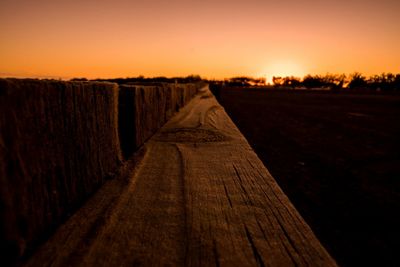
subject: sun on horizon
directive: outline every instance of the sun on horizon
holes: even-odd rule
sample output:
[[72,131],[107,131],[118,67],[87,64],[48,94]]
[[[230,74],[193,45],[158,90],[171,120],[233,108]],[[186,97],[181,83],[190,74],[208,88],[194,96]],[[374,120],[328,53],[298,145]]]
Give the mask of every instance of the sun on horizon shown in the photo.
[[272,83],[273,77],[285,77],[292,76],[301,78],[308,74],[308,72],[306,68],[300,64],[292,60],[277,60],[279,61],[274,61],[266,65],[266,66],[263,70],[258,76],[262,76],[266,77],[266,82],[268,83]]

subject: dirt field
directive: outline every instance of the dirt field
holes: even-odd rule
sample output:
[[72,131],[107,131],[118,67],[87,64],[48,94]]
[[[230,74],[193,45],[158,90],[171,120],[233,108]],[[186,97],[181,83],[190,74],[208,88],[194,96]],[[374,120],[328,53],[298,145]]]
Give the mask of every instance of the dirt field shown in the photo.
[[324,245],[341,266],[400,266],[400,258],[398,254],[400,233],[400,95],[346,94],[342,93],[299,91],[276,91],[256,89],[231,89],[221,90],[221,103],[285,192]]

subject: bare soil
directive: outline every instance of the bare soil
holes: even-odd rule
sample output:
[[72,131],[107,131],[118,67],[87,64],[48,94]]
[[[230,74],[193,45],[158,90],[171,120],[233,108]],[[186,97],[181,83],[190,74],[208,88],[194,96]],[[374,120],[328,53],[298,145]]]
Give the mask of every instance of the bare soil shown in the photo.
[[362,94],[312,91],[286,91],[255,89],[226,88],[221,90],[219,100],[284,191],[324,245],[341,266],[400,266],[400,259],[398,255],[400,235],[400,94],[385,95],[376,93],[366,93]]

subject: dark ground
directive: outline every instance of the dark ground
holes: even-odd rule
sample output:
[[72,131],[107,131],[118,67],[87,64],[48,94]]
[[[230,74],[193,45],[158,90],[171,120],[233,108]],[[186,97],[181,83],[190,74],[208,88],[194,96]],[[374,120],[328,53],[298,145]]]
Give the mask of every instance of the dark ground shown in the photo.
[[276,91],[257,89],[225,89],[221,93],[220,102],[301,214],[312,228],[322,243],[341,266],[400,266],[400,95],[358,94],[306,91]]

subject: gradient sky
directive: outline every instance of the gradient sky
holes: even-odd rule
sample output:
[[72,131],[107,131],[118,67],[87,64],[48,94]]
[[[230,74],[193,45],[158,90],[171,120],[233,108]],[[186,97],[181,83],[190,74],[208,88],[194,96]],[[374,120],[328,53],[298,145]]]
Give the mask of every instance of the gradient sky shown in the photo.
[[261,76],[317,74],[362,72],[367,75],[385,72],[400,73],[400,0],[353,0],[339,1],[309,0],[305,1],[285,0],[249,0],[245,1],[223,0],[145,0],[108,0],[0,0],[0,76],[39,77],[75,77],[102,78],[137,76],[180,76],[196,74],[209,78],[221,78],[239,75]]

